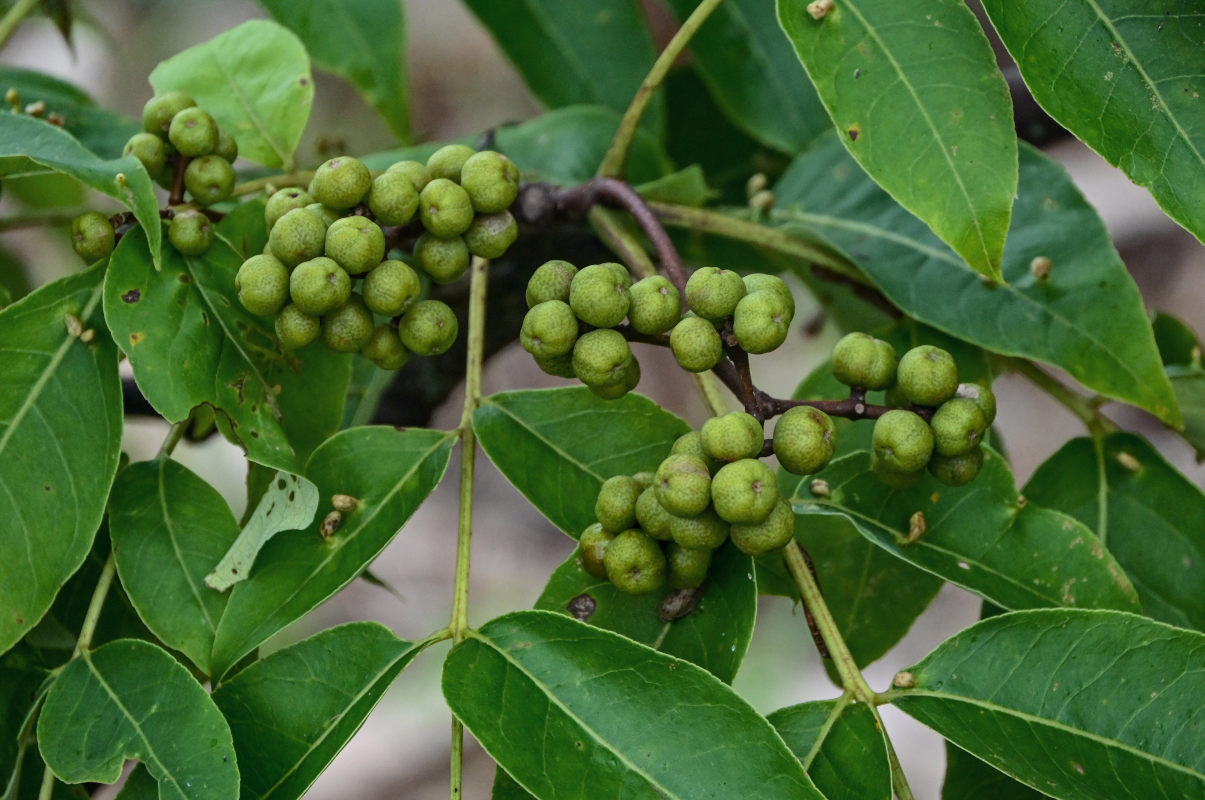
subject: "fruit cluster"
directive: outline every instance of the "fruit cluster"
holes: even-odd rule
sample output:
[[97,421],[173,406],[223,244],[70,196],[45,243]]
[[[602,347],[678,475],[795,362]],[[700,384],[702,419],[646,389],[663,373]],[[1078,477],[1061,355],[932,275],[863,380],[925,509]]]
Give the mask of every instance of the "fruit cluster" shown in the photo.
[[721,332],[729,323],[737,344],[748,353],[767,353],[784,343],[794,312],[794,302],[786,283],[773,275],[751,274],[743,278],[735,272],[708,267],[695,271],[686,283],[684,316],[682,295],[666,277],[656,274],[633,283],[627,268],[617,263],[594,264],[580,269],[565,261],[555,260],[541,265],[530,278],[525,295],[529,309],[521,327],[520,342],[544,372],[561,377],[577,378],[599,396],[613,400],[634,389],[640,378],[640,367],[629,346],[629,340],[668,335],[668,345],[682,368],[698,373],[713,368],[725,354]]
[[508,158],[492,151],[477,152],[463,145],[449,145],[435,152],[427,162],[399,161],[374,179],[365,164],[352,157],[331,158],[317,169],[307,191],[288,187],[271,195],[264,210],[269,236],[265,251],[246,260],[235,278],[241,304],[255,315],[276,315],[275,329],[283,348],[300,348],[321,337],[327,346],[342,353],[359,351],[383,369],[400,369],[413,353],[429,356],[447,352],[458,334],[458,321],[449,306],[437,300],[420,300],[423,284],[418,271],[404,261],[389,258],[385,227],[404,226],[417,216],[424,230],[414,245],[413,262],[433,283],[448,283],[463,277],[473,255],[494,259],[502,255],[517,237],[517,224],[507,209],[518,193],[518,170]]

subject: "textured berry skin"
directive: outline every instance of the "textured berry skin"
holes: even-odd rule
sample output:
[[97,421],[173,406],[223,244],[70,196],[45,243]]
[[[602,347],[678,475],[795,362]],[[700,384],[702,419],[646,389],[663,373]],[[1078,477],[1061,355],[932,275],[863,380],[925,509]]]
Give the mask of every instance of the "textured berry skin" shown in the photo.
[[672,589],[691,589],[699,587],[706,580],[712,557],[712,551],[705,549],[689,549],[673,543],[667,549],[666,555],[667,563],[667,582]]
[[420,192],[431,180],[432,176],[426,165],[417,161],[408,160],[397,162],[389,167],[387,172],[403,174],[410,180],[416,191]]
[[163,139],[151,133],[142,132],[133,135],[127,142],[123,150],[123,155],[133,155],[142,163],[148,174],[152,179],[156,179],[163,173],[166,162],[167,152]]
[[361,353],[376,364],[379,368],[391,371],[399,369],[407,363],[410,357],[410,353],[403,345],[395,329],[387,323],[380,323],[375,326],[371,338],[361,347]]
[[755,458],[747,458],[722,466],[712,480],[711,494],[716,513],[728,523],[755,524],[762,522],[772,510],[779,497],[777,482],[774,472],[765,464]]
[[636,525],[635,506],[640,493],[635,480],[629,476],[620,475],[609,478],[602,485],[595,504],[595,517],[605,530],[616,534]]
[[550,358],[571,353],[578,338],[578,321],[571,308],[564,301],[552,300],[533,306],[524,317],[520,333],[520,342],[523,348],[537,357]]
[[460,182],[462,169],[467,160],[477,152],[473,148],[460,144],[451,144],[440,148],[430,155],[426,165],[433,180],[442,178],[456,182]]
[[688,317],[679,320],[670,333],[670,347],[675,358],[683,369],[695,373],[707,371],[715,366],[723,355],[723,347],[721,338],[712,323],[701,317]]
[[995,421],[997,410],[997,403],[994,393],[989,387],[976,383],[960,383],[956,391],[956,397],[974,401],[984,415],[986,423],[989,427]]
[[779,294],[787,306],[787,314],[792,318],[795,313],[795,304],[793,296],[789,287],[779,276],[763,273],[752,273],[741,277],[746,287],[746,294],[752,294],[758,291],[768,290]]
[[624,363],[621,367],[614,383],[604,384],[586,385],[592,393],[601,398],[611,400],[618,399],[634,389],[638,385],[641,375],[639,362],[633,357]]
[[615,587],[626,594],[646,594],[658,590],[665,584],[666,572],[666,560],[659,544],[639,530],[630,529],[619,534],[608,544],[604,558],[604,564],[607,577]]
[[692,273],[685,287],[686,301],[689,308],[701,317],[715,322],[731,315],[740,299],[746,295],[746,287],[740,276],[735,272],[714,267],[703,267]]
[[362,293],[366,306],[374,313],[389,317],[398,316],[407,310],[418,298],[421,292],[421,282],[417,274],[409,265],[397,260],[388,260],[381,263],[366,275],[362,287]]
[[358,295],[353,294],[343,305],[326,315],[322,320],[322,328],[323,340],[329,348],[338,352],[356,352],[366,345],[372,337],[375,326],[371,315]]
[[789,409],[776,421],[773,437],[773,450],[781,466],[790,473],[801,475],[811,474],[825,467],[834,455],[836,443],[836,426],[828,415],[818,409],[802,406],[798,406]]
[[398,172],[385,172],[372,181],[367,200],[368,207],[380,225],[404,225],[412,219],[417,211],[419,202],[418,193],[412,182],[405,174]]
[[897,362],[894,348],[888,343],[861,332],[853,332],[842,337],[833,348],[831,360],[834,377],[845,385],[873,390],[886,389],[895,381]]
[[572,353],[550,357],[533,356],[534,360],[538,367],[546,374],[567,379],[575,379],[576,375],[573,368]]
[[666,541],[672,538],[669,527],[672,517],[657,501],[655,489],[651,485],[640,493],[636,502],[635,511],[637,521],[640,527],[651,537],[662,541]]
[[326,231],[324,242],[325,255],[339,264],[350,275],[355,276],[362,275],[380,264],[385,255],[386,244],[383,232],[375,222],[364,217],[351,216],[339,219],[329,225]]
[[429,233],[422,233],[414,245],[415,262],[435,283],[444,284],[453,282],[461,278],[467,271],[470,265],[470,255],[468,247],[462,237],[457,236],[446,239],[435,236]]
[[873,472],[881,482],[895,489],[906,489],[915,485],[923,474],[924,469],[912,472],[899,471],[893,468],[872,451],[870,458],[870,464]]
[[981,447],[976,447],[965,454],[954,456],[934,455],[927,466],[930,472],[940,483],[951,486],[960,486],[970,482],[979,474],[984,458],[984,453]]
[[413,352],[425,356],[439,355],[447,351],[455,341],[458,331],[458,322],[451,308],[439,300],[425,300],[417,303],[406,312],[399,323],[399,334],[404,345]]
[[298,309],[312,315],[320,316],[331,312],[347,303],[351,295],[351,279],[343,269],[332,259],[322,256],[298,264],[293,270],[289,279],[289,293],[293,303]]
[[872,436],[873,451],[886,469],[901,473],[915,473],[924,469],[933,451],[934,439],[931,429],[924,419],[912,412],[900,409],[894,409],[883,414],[875,423]]
[[712,475],[723,463],[709,456],[703,448],[701,431],[691,431],[677,438],[671,448],[671,454],[680,454],[694,456],[704,463]]
[[654,486],[657,500],[666,511],[675,516],[690,517],[702,513],[711,502],[711,478],[707,466],[702,460],[692,456],[681,454],[671,454],[662,462],[657,471]]
[[611,386],[622,383],[625,369],[633,357],[628,343],[620,333],[607,329],[599,329],[582,335],[577,340],[573,348],[573,365],[576,376],[587,386]]
[[598,328],[610,328],[619,324],[627,315],[631,300],[629,291],[613,269],[605,264],[589,265],[576,273],[571,281],[569,303],[579,319]]
[[628,318],[633,328],[640,333],[650,335],[665,333],[673,328],[681,317],[681,298],[678,291],[668,279],[660,275],[653,275],[637,281],[630,289],[630,306],[628,310]]
[[91,263],[108,256],[115,248],[115,231],[107,217],[98,212],[90,211],[80,215],[73,220],[71,227],[71,241],[76,253],[87,262]]
[[318,167],[310,184],[309,193],[316,201],[334,209],[341,210],[349,209],[360,203],[371,188],[372,178],[368,169],[360,160],[347,156],[341,156],[328,160]]
[[343,217],[341,212],[317,202],[312,202],[304,208],[314,214],[321,219],[325,228],[329,228],[329,226]]
[[217,144],[215,148],[214,153],[228,162],[232,164],[238,157],[239,151],[237,141],[229,134],[219,128]]
[[901,358],[897,370],[897,381],[902,392],[913,403],[926,406],[937,406],[956,395],[959,383],[957,366],[951,354],[944,350],[930,345],[921,345],[910,350]]
[[179,154],[185,157],[198,157],[211,154],[216,150],[218,139],[218,127],[212,116],[202,109],[194,106],[180,111],[171,120],[168,131],[168,139]]
[[293,209],[279,219],[270,232],[268,242],[273,254],[287,266],[294,266],[304,261],[323,255],[326,232],[326,225],[318,215],[307,209]]
[[510,207],[517,197],[519,189],[520,179],[518,168],[508,157],[494,151],[481,151],[469,157],[462,165],[459,176],[459,182],[469,195],[474,209],[479,213],[492,214],[504,211]]
[[605,531],[599,522],[589,526],[580,534],[579,541],[581,552],[582,566],[589,574],[601,580],[608,580],[604,561],[606,551],[611,541],[615,538],[615,534]]
[[762,522],[754,524],[732,524],[730,531],[730,537],[737,548],[749,555],[758,556],[779,550],[793,538],[795,521],[795,515],[790,504],[785,498],[779,497],[770,513]]
[[433,235],[446,239],[458,236],[466,231],[473,221],[474,213],[469,197],[462,187],[447,178],[434,178],[420,193],[419,213],[424,228]]
[[240,267],[235,277],[235,285],[240,303],[252,314],[261,315],[278,314],[288,299],[289,272],[286,266],[272,255],[262,254],[247,259]]
[[168,237],[174,248],[185,256],[194,256],[201,255],[209,249],[214,239],[214,232],[212,223],[203,213],[195,209],[182,209],[175,214],[169,226]]
[[197,204],[207,206],[227,199],[231,194],[235,185],[236,175],[229,162],[217,155],[205,155],[189,161],[184,174],[184,186]]
[[572,280],[578,270],[574,265],[562,260],[553,260],[545,263],[536,269],[529,280],[526,288],[525,299],[529,308],[549,300],[560,300],[568,303]]
[[764,434],[762,426],[755,417],[745,412],[731,412],[720,416],[708,419],[700,429],[701,442],[704,453],[710,458],[725,462],[729,462],[756,457],[763,447],[764,441]]
[[938,407],[930,422],[935,441],[935,453],[942,456],[949,457],[964,455],[979,447],[987,427],[987,421],[980,407],[971,399],[954,397]]
[[313,198],[304,190],[294,187],[289,187],[279,190],[272,194],[268,199],[265,206],[265,221],[269,231],[283,215],[294,209],[306,207],[314,202]]
[[488,214],[478,214],[464,233],[463,238],[471,254],[484,258],[493,259],[501,257],[518,238],[518,224],[507,210],[496,213]]
[[277,316],[274,325],[276,334],[284,350],[293,350],[301,348],[317,340],[322,331],[321,318],[305,313],[291,303],[282,308]]
[[748,353],[761,354],[773,351],[784,343],[788,335],[793,313],[790,306],[780,293],[770,290],[761,290],[744,296],[737,304],[733,314],[733,331],[739,345]]
[[689,549],[700,549],[709,551],[719,547],[728,538],[730,524],[719,516],[714,509],[709,507],[699,514],[692,517],[671,517],[669,526],[672,540],[681,547]]
[[177,90],[153,97],[144,105],[142,117],[145,131],[165,139],[167,139],[171,121],[176,114],[186,109],[196,105],[194,100],[186,94]]

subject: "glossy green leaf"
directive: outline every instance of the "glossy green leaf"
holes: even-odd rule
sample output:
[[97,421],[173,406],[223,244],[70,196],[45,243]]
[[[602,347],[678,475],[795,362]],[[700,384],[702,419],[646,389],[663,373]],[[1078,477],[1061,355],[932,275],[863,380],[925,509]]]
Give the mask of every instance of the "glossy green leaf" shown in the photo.
[[150,81],[157,94],[176,90],[186,92],[214,117],[218,124],[237,140],[241,157],[266,166],[292,170],[294,153],[310,113],[314,92],[309,59],[304,46],[294,33],[276,23],[265,20],[250,20],[161,62],[151,73]]
[[[848,254],[894,304],[913,317],[947,333],[999,353],[1024,357],[1061,367],[1086,386],[1109,397],[1140,406],[1174,426],[1179,420],[1176,402],[1163,372],[1140,294],[1111,243],[1103,223],[1057,164],[1029,147],[1022,148],[1020,188],[1003,263],[1005,284],[989,284],[964,268],[960,260],[871,181],[832,140],[801,157],[775,187],[777,204],[774,220],[821,235]],[[1042,255],[1053,261],[1048,279],[1039,282],[1030,271],[1031,260]]]
[[1119,612],[1047,608],[1001,615],[978,623],[948,640],[908,671],[916,688],[889,691],[888,698],[901,710],[933,728],[955,744],[1052,797],[1088,800],[1110,797],[1171,798],[1200,797],[1205,791],[1205,750],[1201,746],[1200,698],[1205,695],[1205,635],[1175,628],[1145,618]]
[[64,130],[39,119],[20,114],[2,113],[0,117],[0,179],[49,172],[57,172],[74,178],[86,186],[111,197],[133,212],[145,232],[157,263],[162,240],[159,206],[153,183],[139,160],[132,156],[105,160],[91,152]]
[[733,798],[737,797],[822,798],[777,734],[745,701],[704,670],[562,615],[526,610],[494,619],[455,647],[444,662],[443,693],[453,711],[495,760],[540,800],[611,798]]
[[52,113],[59,114],[63,119],[62,127],[86,148],[102,158],[116,158],[120,156],[128,137],[143,130],[139,122],[98,106],[92,97],[77,86],[42,72],[3,65],[0,69],[0,86],[17,90],[23,104],[45,102],[47,116]]
[[1140,436],[1120,432],[1103,439],[1098,447],[1090,437],[1071,440],[1039,467],[1023,491],[1030,501],[1068,513],[1094,531],[1131,578],[1146,615],[1175,626],[1205,630],[1205,495]]
[[[828,130],[830,123],[818,96],[778,23],[772,4],[761,0],[730,0],[718,6],[690,40],[694,66],[728,119],[751,137],[767,146],[792,155],[801,151],[822,132]],[[699,0],[671,0],[670,4],[681,21],[699,4]]]
[[397,136],[406,140],[409,132],[409,111],[403,52],[406,34],[401,3],[392,0],[260,0],[262,4],[277,21],[298,35],[317,67],[340,76],[350,82],[383,117]]
[[[708,575],[707,583],[695,610],[687,616],[672,622],[663,622],[658,615],[659,606],[669,589],[645,595],[630,595],[619,591],[609,582],[600,580],[583,570],[578,550],[554,571],[536,604],[535,608],[568,614],[597,627],[609,630],[668,654],[691,662],[707,670],[726,683],[732,682],[746,653],[753,631],[757,607],[757,590],[750,558],[730,545],[715,552]],[[588,618],[580,610],[586,597],[595,604]],[[572,600],[577,614],[568,608]]]
[[212,662],[214,677],[223,676],[240,658],[283,627],[304,615],[353,580],[387,545],[444,475],[455,438],[454,434],[420,429],[397,430],[381,427],[362,427],[338,433],[317,449],[307,464],[305,476],[317,486],[321,499],[344,493],[359,500],[356,510],[342,514],[341,525],[327,541],[319,531],[321,519],[306,530],[277,534],[262,548],[250,578],[231,589],[229,602],[217,629]]
[[126,758],[140,759],[159,783],[161,798],[210,798],[224,800],[238,795],[239,774],[229,727],[203,687],[169,654],[148,642],[120,640],[81,654],[65,667],[50,690],[38,720],[38,741],[43,757],[59,779],[69,783],[117,781]]
[[[122,402],[116,350],[106,332],[101,312],[101,266],[50,283],[0,312],[0,357],[4,376],[0,383],[0,490],[0,633],[0,652],[6,651],[37,624],[62,586],[87,556],[99,526],[118,463],[122,429]],[[69,335],[67,317],[73,314],[95,337],[87,343]]]
[[268,240],[268,233],[265,217],[266,199],[256,198],[236,205],[215,225],[215,235],[223,239],[244,259],[261,253]]
[[227,602],[227,596],[204,585],[204,577],[239,534],[237,522],[222,496],[202,479],[175,461],[164,458],[130,465],[120,473],[111,494],[109,526],[119,577],[140,617],[163,643],[184,653],[204,674],[210,674],[210,658],[216,627]]
[[1168,371],[1168,377],[1183,415],[1183,428],[1179,434],[1195,449],[1198,459],[1205,459],[1205,371],[1198,367],[1170,367]]
[[708,188],[702,168],[695,164],[648,182],[633,187],[646,201],[669,202],[692,206],[701,206],[713,196],[714,192]]
[[485,397],[473,416],[473,428],[484,451],[509,481],[558,528],[575,538],[594,521],[594,504],[603,481],[608,477],[656,469],[674,441],[690,428],[680,419],[641,395],[629,394],[617,400],[601,400],[583,386],[554,389],[507,392]]
[[[598,104],[623,113],[657,56],[638,0],[595,0],[586,8],[554,0],[464,0],[522,76],[529,89],[549,109],[575,104]],[[663,99],[655,95],[645,115],[642,125],[660,137],[664,123]]]
[[900,205],[920,218],[977,272],[1000,281],[1002,253],[1017,185],[1017,145],[1009,94],[988,42],[972,12],[959,0],[936,0],[925,5],[922,21],[915,6],[890,0],[842,0],[820,21],[807,12],[808,0],[777,0],[778,17],[839,132],[841,142],[859,163]]
[[982,4],[1035,99],[1056,120],[1149,192],[1168,215],[1205,243],[1205,109],[1201,102],[1200,61],[1205,45],[1205,11],[1195,0],[1161,0],[1137,4],[1123,0],[1041,0],[1019,4],[1002,0],[987,0]]
[[116,340],[129,359],[140,389],[154,408],[172,423],[186,418],[193,407],[206,402],[219,409],[218,424],[258,463],[298,474],[310,448],[338,427],[350,372],[349,359],[318,344],[292,354],[279,351],[270,320],[248,314],[238,302],[233,279],[242,260],[225,242],[216,242],[203,256],[187,259],[171,248],[165,248],[163,270],[155,273],[148,261],[144,239],[131,233],[121,240],[111,259],[105,282],[105,314]]
[[[868,452],[860,452],[835,461],[819,475],[832,489],[829,497],[812,496],[806,478],[791,499],[798,515],[835,515],[849,519],[864,537],[896,556],[1006,608],[1019,609],[1059,605],[1130,610],[1139,608],[1135,591],[1117,563],[1088,528],[1069,516],[1021,501],[1009,469],[1000,456],[988,450],[982,470],[975,480],[962,487],[945,487],[927,474],[909,490],[894,490],[882,483],[870,469]],[[906,545],[913,515],[923,513],[926,529],[921,539]]]
[[889,800],[892,796],[891,777],[885,738],[869,706],[843,699],[809,702],[781,709],[766,717],[782,737],[827,800]]
[[398,673],[421,651],[423,645],[404,641],[376,622],[356,622],[328,629],[252,664],[215,690],[213,699],[229,723],[240,765],[241,798],[299,798],[357,731]]
[[494,781],[491,791],[491,800],[532,800],[533,796],[519,784],[501,767],[497,767]]
[[951,743],[945,742],[946,770],[942,789],[941,800],[1041,800],[1047,796],[1021,783]]

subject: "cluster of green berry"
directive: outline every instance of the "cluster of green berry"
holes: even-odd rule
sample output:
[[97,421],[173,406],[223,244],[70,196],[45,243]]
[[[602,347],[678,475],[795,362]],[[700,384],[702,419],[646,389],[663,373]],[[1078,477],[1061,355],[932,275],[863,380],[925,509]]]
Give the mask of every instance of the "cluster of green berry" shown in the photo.
[[[780,278],[764,274],[739,275],[729,270],[708,267],[695,271],[686,282],[685,303],[688,310],[683,315],[683,297],[665,276],[655,275],[633,282],[627,269],[619,263],[594,264],[580,269],[565,261],[555,260],[541,265],[530,278],[525,295],[529,309],[521,327],[520,342],[544,372],[561,377],[577,378],[599,396],[613,400],[634,389],[640,378],[640,367],[629,346],[628,337],[654,337],[669,333],[668,344],[682,368],[698,373],[713,368],[724,355],[722,331],[730,319],[736,343],[749,353],[768,353],[784,342],[795,310],[790,290]],[[628,330],[616,330],[626,318]]]
[[466,274],[472,254],[491,259],[501,256],[517,237],[517,223],[506,209],[518,195],[518,171],[509,159],[493,151],[477,152],[463,145],[449,145],[435,152],[427,162],[400,161],[375,178],[361,161],[350,157],[331,158],[317,169],[307,191],[289,187],[271,195],[264,210],[270,237],[263,253],[246,260],[235,278],[241,304],[255,315],[275,315],[276,334],[285,349],[298,349],[320,338],[337,352],[360,352],[384,369],[400,369],[413,353],[428,356],[445,353],[457,339],[458,323],[450,307],[437,300],[419,300],[423,284],[418,271],[402,260],[389,258],[385,227],[406,225],[417,215],[424,230],[414,245],[414,263],[433,283],[451,283]]
[[580,537],[582,564],[591,575],[611,581],[622,592],[636,594],[656,591],[667,584],[674,589],[698,588],[706,578],[713,552],[730,539],[739,550],[755,556],[781,549],[793,537],[795,517],[788,500],[780,495],[775,472],[759,459],[764,445],[762,424],[749,413],[734,412],[708,420],[701,429],[679,437],[655,473],[611,477],[602,485],[595,507],[596,521]]
[[[939,482],[954,486],[966,484],[978,474],[983,462],[982,438],[996,417],[996,401],[991,389],[977,383],[960,383],[956,362],[950,353],[932,345],[915,346],[899,358],[891,344],[864,333],[850,333],[837,342],[832,353],[833,376],[848,386],[868,390],[885,390],[886,405],[893,406],[874,422],[871,461],[875,475],[892,487],[905,488],[914,484],[926,468]],[[933,409],[929,422],[914,410],[901,407],[910,404],[919,410]]]

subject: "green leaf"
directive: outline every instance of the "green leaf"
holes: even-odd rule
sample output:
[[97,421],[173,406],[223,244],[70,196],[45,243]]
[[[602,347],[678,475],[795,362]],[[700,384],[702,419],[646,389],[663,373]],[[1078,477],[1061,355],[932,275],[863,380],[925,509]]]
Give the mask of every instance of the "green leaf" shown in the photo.
[[1200,698],[1205,695],[1205,672],[1199,668],[1205,655],[1205,636],[1125,613],[1069,609],[1042,609],[1006,614],[981,621],[943,643],[921,662],[907,670],[916,688],[889,691],[888,698],[900,708],[962,748],[1038,790],[1059,798],[1094,800],[1105,797],[1184,798],[1205,795],[1205,749],[1201,749]]
[[[911,490],[893,490],[881,482],[870,469],[868,453],[862,452],[836,460],[818,475],[830,485],[830,497],[815,497],[808,491],[809,481],[802,481],[791,499],[799,516],[838,515],[850,520],[864,537],[896,556],[1009,609],[1065,605],[1069,606],[1138,609],[1137,597],[1125,574],[1089,529],[1069,516],[1022,501],[1004,459],[989,449],[979,476],[963,487],[946,487],[927,474]],[[922,513],[927,530],[919,540],[906,545],[913,514]]]
[[109,526],[120,580],[143,621],[163,643],[184,653],[206,675],[211,674],[210,656],[216,628],[228,597],[204,585],[204,577],[239,534],[237,522],[222,496],[202,479],[175,461],[162,458],[130,465],[120,473],[114,485],[110,502]]
[[872,711],[868,706],[843,699],[809,702],[781,709],[766,717],[782,737],[827,800],[889,800],[892,796],[891,776],[884,736]]
[[[0,312],[0,355],[4,376],[0,389],[0,520],[0,653],[7,650],[33,628],[50,607],[58,590],[86,558],[99,526],[118,463],[122,429],[122,402],[116,350],[105,330],[100,311],[103,268],[98,267],[52,282]],[[73,315],[95,336],[88,344],[69,334],[67,317]]]
[[584,387],[502,392],[485,398],[473,415],[473,428],[485,453],[506,477],[551,522],[573,538],[594,521],[594,506],[600,487],[607,477],[655,469],[674,441],[690,429],[682,420],[640,395],[628,394],[618,400],[601,400]]
[[229,728],[208,694],[177,661],[160,648],[142,641],[120,640],[83,653],[65,667],[50,690],[38,720],[38,741],[43,757],[59,779],[69,783],[93,782],[112,783],[119,778],[125,758],[141,760],[159,783],[161,798],[211,798],[223,800],[237,796],[239,776]]
[[1117,433],[1102,440],[1098,445],[1090,438],[1074,438],[1038,468],[1023,491],[1030,501],[1070,514],[1096,533],[1131,579],[1146,615],[1173,625],[1205,631],[1205,527],[1205,494],[1171,465],[1145,440],[1133,434]]
[[275,19],[298,35],[317,66],[350,82],[383,117],[398,138],[407,139],[409,132],[409,114],[403,50],[406,36],[402,5],[396,0],[271,0],[260,0],[262,4]]
[[1205,459],[1205,370],[1198,368],[1189,368],[1173,367],[1168,369],[1168,377],[1183,415],[1183,429],[1179,434],[1195,449],[1198,459]]
[[[800,152],[830,125],[820,100],[779,25],[771,4],[762,0],[730,0],[719,5],[691,39],[693,64],[727,118],[751,137],[769,147],[790,154]],[[669,0],[678,19],[683,20],[699,5],[699,0]]]
[[140,122],[97,106],[93,98],[77,86],[41,72],[3,65],[0,69],[0,87],[17,90],[22,103],[41,102],[46,104],[46,116],[52,113],[61,115],[63,119],[62,127],[86,148],[102,158],[116,158],[120,156],[129,137],[143,130]]
[[945,742],[946,770],[942,791],[941,800],[1041,800],[1047,796],[1019,782],[949,742]]
[[646,595],[630,595],[619,591],[610,582],[597,579],[582,568],[578,550],[554,571],[536,604],[536,608],[575,616],[568,608],[570,602],[585,595],[595,603],[594,610],[585,621],[593,626],[612,631],[652,648],[691,662],[707,670],[726,683],[732,683],[747,651],[753,631],[757,607],[757,588],[754,580],[751,559],[729,544],[714,553],[706,586],[694,612],[676,621],[664,622],[658,617],[658,609],[666,592],[657,592]]
[[1150,319],[1161,359],[1165,366],[1200,366],[1202,356],[1201,345],[1197,334],[1181,320],[1164,312],[1155,312]]
[[150,81],[156,93],[178,90],[188,93],[239,143],[239,157],[270,167],[292,170],[294,153],[309,116],[314,92],[309,59],[304,46],[294,33],[276,23],[265,20],[251,20],[161,62],[151,73]]
[[519,784],[501,767],[497,767],[494,781],[491,791],[491,800],[532,800],[533,796]]
[[1200,101],[1200,71],[1186,65],[1198,65],[1205,46],[1205,14],[1194,0],[1164,0],[1136,5],[1122,0],[1041,0],[1019,4],[997,0],[987,0],[982,4],[1035,99],[1057,121],[1139,185],[1146,187],[1167,214],[1205,243],[1205,110]]
[[340,528],[327,540],[319,533],[320,522],[303,531],[276,534],[261,550],[250,578],[232,588],[229,602],[217,629],[212,662],[214,677],[223,676],[242,656],[288,624],[304,615],[353,580],[387,545],[426,496],[437,486],[447,467],[455,434],[419,429],[400,431],[382,427],[362,427],[338,433],[317,449],[307,464],[305,476],[317,486],[321,498],[344,493],[359,500],[356,510],[343,513]]
[[152,181],[137,158],[130,156],[108,160],[102,159],[88,150],[64,130],[39,119],[20,114],[0,113],[0,179],[44,173],[50,171],[65,174],[114,199],[133,212],[147,236],[157,266],[162,236],[158,202]]
[[268,233],[265,217],[266,200],[260,196],[256,198],[236,205],[215,225],[215,234],[222,239],[244,259],[261,253],[268,240]]
[[646,201],[671,202],[691,206],[701,206],[714,196],[714,192],[707,186],[705,177],[700,166],[695,164],[661,177],[655,180],[633,187]]
[[[1003,263],[1005,285],[985,283],[912,217],[869,180],[832,140],[801,157],[775,187],[778,208],[773,219],[821,235],[849,254],[891,301],[909,315],[944,332],[999,353],[1023,357],[1059,366],[1091,390],[1147,409],[1169,424],[1178,425],[1179,412],[1162,367],[1139,292],[1114,249],[1102,222],[1059,166],[1030,147],[1022,148],[1020,189]],[[1033,258],[1043,256],[1052,260],[1052,274],[1042,282],[1029,270]]]
[[819,21],[806,12],[807,0],[777,0],[779,19],[840,133],[839,139],[867,173],[906,209],[916,215],[977,272],[1001,281],[1001,260],[1017,183],[1017,146],[1009,91],[978,21],[961,0],[943,0],[926,4],[923,22],[914,6],[889,0],[843,0]]
[[424,645],[403,641],[377,622],[356,622],[328,629],[252,664],[214,691],[213,700],[229,722],[239,760],[242,798],[276,798],[283,800],[300,797],[357,731],[398,673],[423,649]]
[[292,354],[279,351],[270,320],[250,315],[238,301],[233,279],[243,259],[223,241],[217,241],[202,257],[185,258],[172,248],[165,248],[163,270],[157,273],[150,267],[143,238],[130,233],[123,238],[112,256],[105,282],[105,314],[117,342],[129,358],[138,386],[151,405],[171,423],[185,419],[194,406],[207,402],[224,413],[217,416],[220,426],[256,462],[298,474],[309,450],[338,427],[350,373],[349,359],[318,344]]
[[159,800],[158,785],[143,763],[139,763],[127,777],[120,791],[114,800]]
[[444,664],[443,693],[453,711],[497,762],[531,793],[540,798],[692,798],[724,797],[823,798],[770,725],[729,688],[702,669],[564,616],[527,610],[496,618],[453,648]]
[[[520,73],[531,92],[549,109],[576,104],[598,104],[623,113],[657,57],[652,39],[637,0],[594,0],[587,9],[555,0],[465,0],[465,4],[473,11]],[[660,138],[664,125],[664,108],[661,96],[654,96],[641,125]]]

